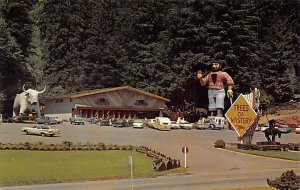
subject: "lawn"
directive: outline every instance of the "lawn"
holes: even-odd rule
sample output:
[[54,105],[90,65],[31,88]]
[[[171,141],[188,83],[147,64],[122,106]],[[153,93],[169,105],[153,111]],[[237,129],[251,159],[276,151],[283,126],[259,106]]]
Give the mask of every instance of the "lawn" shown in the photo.
[[10,151],[0,151],[0,186],[5,186],[31,184],[57,183],[64,182],[85,181],[92,180],[117,179],[130,178],[130,168],[128,160],[128,156],[132,156],[133,160],[133,174],[134,178],[154,177],[160,175],[164,175],[173,172],[177,172],[182,169],[170,170],[166,172],[157,172],[152,169],[152,159],[145,156],[134,151],[14,151],[8,150]]
[[231,148],[227,148],[225,149],[231,150],[236,152],[240,152],[248,154],[261,156],[275,158],[285,159],[287,160],[300,161],[300,152],[281,151],[268,151],[250,150],[244,150],[233,147],[229,147]]

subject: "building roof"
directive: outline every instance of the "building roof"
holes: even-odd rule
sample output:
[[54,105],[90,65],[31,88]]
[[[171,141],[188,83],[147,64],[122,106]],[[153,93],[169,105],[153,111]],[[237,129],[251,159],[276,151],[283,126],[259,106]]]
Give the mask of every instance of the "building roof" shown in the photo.
[[127,90],[141,94],[155,98],[166,102],[170,102],[170,100],[161,96],[138,89],[134,88],[130,86],[124,86],[120,87],[117,87],[100,89],[85,91],[80,92],[71,94],[60,95],[51,97],[44,98],[47,99],[53,99],[70,98],[78,98],[86,96],[88,96],[96,94],[106,93],[119,90]]

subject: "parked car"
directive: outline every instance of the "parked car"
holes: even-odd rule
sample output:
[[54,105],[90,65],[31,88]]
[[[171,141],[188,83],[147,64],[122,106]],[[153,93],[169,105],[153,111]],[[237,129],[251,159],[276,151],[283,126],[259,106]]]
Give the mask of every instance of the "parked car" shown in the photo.
[[100,119],[97,123],[98,126],[111,126],[111,121],[108,119]]
[[112,122],[113,127],[117,127],[120,128],[124,127],[128,127],[128,122],[124,119],[118,119]]
[[76,115],[78,116],[70,117],[69,120],[72,125],[73,124],[84,125],[84,119],[80,116]]
[[300,126],[299,126],[295,128],[295,130],[296,134],[300,134]]
[[59,124],[63,122],[64,121],[57,116],[46,116],[56,121],[57,124]]
[[219,130],[224,129],[224,125],[223,124],[219,124],[215,122],[211,122],[206,125],[208,125],[208,129],[215,130]]
[[208,124],[203,122],[196,122],[193,124],[193,128],[197,129],[204,130],[209,128]]
[[92,124],[97,124],[100,120],[101,122],[101,118],[97,118],[93,117],[91,118],[90,118],[89,122]]
[[57,122],[54,118],[46,116],[44,117],[40,117],[35,119],[35,123],[40,124],[57,124]]
[[45,137],[46,136],[51,136],[51,137],[55,135],[59,135],[60,134],[60,130],[58,129],[51,128],[50,126],[44,125],[34,125],[36,126],[26,127],[21,128],[21,131],[25,133],[27,135],[31,134],[36,135],[40,135]]
[[191,130],[193,128],[193,124],[189,123],[189,122],[184,120],[180,120],[179,123],[180,128],[183,129]]
[[276,127],[276,129],[277,127],[280,132],[281,130],[281,133],[291,133],[291,129],[292,128],[288,127],[288,125],[280,125]]
[[144,124],[144,120],[138,119],[134,119],[136,120],[133,120],[132,126],[133,128],[142,129],[144,127],[143,122]]
[[180,126],[178,122],[172,121],[171,120],[170,127],[172,129],[180,129]]
[[154,128],[154,119],[147,119],[144,123],[144,127]]
[[154,128],[162,131],[170,131],[171,129],[170,122],[171,124],[170,118],[166,117],[156,117],[154,120],[154,125],[153,123]]

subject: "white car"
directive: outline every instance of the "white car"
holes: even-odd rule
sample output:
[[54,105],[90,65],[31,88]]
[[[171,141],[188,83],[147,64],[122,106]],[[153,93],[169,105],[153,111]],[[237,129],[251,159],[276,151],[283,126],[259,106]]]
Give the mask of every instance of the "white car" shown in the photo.
[[47,116],[50,118],[54,119],[57,123],[58,124],[62,123],[64,121],[56,116]]
[[135,128],[142,129],[144,127],[143,122],[144,124],[143,120],[133,120],[132,127]]
[[204,122],[196,122],[193,124],[193,128],[197,129],[204,130],[209,128],[209,124],[208,124]]
[[53,137],[54,135],[58,135],[60,134],[60,130],[59,129],[55,129],[50,127],[46,125],[34,125],[36,126],[26,127],[22,127],[21,130],[23,132],[27,135],[31,134],[36,135],[40,135],[44,137],[46,136],[50,136]]
[[154,119],[147,119],[144,123],[144,125],[145,127],[154,128]]
[[193,128],[193,124],[188,122],[189,121],[182,120],[180,122],[179,120],[179,125],[181,129],[185,129],[190,130]]
[[300,126],[299,126],[295,128],[295,130],[296,134],[300,134]]
[[180,126],[178,122],[172,121],[171,121],[170,125],[171,129],[180,129]]

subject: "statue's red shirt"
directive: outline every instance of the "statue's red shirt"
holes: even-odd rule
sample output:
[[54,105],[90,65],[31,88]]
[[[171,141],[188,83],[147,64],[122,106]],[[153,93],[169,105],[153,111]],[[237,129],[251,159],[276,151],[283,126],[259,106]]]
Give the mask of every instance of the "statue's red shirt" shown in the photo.
[[[228,73],[222,71],[218,71],[218,72],[209,73],[206,77],[203,78],[204,85],[207,85],[208,82],[208,88],[211,89],[224,89],[224,83],[226,83],[228,85],[232,85],[234,84],[233,80]],[[212,74],[216,74],[216,77],[215,84],[212,77]]]

